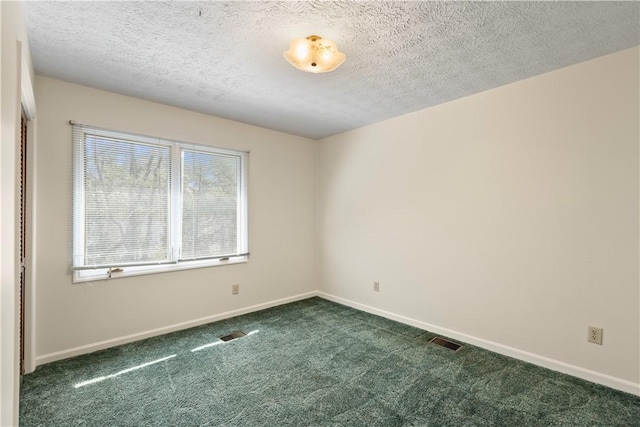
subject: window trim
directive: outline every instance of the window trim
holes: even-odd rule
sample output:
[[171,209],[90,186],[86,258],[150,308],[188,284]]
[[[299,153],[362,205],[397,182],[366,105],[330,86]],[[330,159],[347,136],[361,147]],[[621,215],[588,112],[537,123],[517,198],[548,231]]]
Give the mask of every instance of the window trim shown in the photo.
[[[236,150],[161,138],[107,129],[70,122],[72,126],[73,160],[73,177],[72,192],[73,196],[72,219],[72,251],[71,270],[73,283],[85,282],[182,270],[246,263],[249,257],[248,242],[248,172],[249,150]],[[84,156],[87,135],[140,144],[148,144],[154,146],[163,146],[169,148],[169,169],[171,173],[171,181],[168,187],[169,194],[168,215],[169,244],[167,261],[140,263],[115,263],[111,265],[87,266],[83,265],[85,244],[85,212],[84,208],[85,194],[84,175],[85,171]],[[184,150],[234,157],[239,160],[237,181],[238,201],[237,231],[238,253],[221,256],[204,257],[196,259],[181,259],[180,247],[182,220],[182,186],[183,154]]]

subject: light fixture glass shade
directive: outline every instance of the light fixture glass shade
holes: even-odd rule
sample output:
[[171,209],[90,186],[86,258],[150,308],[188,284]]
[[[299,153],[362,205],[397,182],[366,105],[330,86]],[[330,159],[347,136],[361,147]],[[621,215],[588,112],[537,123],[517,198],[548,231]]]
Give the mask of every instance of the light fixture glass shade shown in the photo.
[[289,50],[284,52],[285,59],[295,67],[303,71],[315,73],[320,73],[333,71],[345,61],[346,57],[343,53],[339,52],[334,41],[323,39],[319,36],[311,35],[305,38],[294,39],[291,43]]

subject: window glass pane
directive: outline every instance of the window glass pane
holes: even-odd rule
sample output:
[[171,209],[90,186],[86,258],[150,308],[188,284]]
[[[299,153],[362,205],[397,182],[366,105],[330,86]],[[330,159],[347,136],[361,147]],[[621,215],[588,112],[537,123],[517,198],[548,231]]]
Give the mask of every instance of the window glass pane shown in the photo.
[[240,160],[239,156],[224,155],[184,150],[182,158],[183,162],[182,173],[182,259],[189,259],[237,254],[238,248],[238,179]]
[[113,263],[125,263],[165,261],[169,256],[169,235],[168,231],[169,215],[169,148],[87,135],[85,139],[84,162],[85,260],[84,265],[97,265]]

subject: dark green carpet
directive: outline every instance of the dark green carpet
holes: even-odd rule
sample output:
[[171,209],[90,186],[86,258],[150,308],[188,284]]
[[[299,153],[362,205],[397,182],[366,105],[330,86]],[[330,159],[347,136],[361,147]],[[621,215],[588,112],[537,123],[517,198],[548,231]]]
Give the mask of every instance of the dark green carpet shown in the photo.
[[[22,426],[150,426],[408,426],[557,425],[640,426],[640,398],[466,345],[458,353],[427,343],[434,334],[316,298],[302,301],[42,366],[25,377],[21,395],[20,420]],[[217,338],[240,328],[251,335],[222,344]]]

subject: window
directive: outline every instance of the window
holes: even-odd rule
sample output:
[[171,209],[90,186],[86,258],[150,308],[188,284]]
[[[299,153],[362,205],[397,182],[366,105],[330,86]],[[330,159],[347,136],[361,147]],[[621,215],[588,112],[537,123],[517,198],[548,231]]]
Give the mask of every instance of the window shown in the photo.
[[73,212],[73,262],[74,282],[199,267],[212,266],[246,261],[248,256],[246,171],[248,157],[247,153],[123,133],[73,124],[74,157]]

